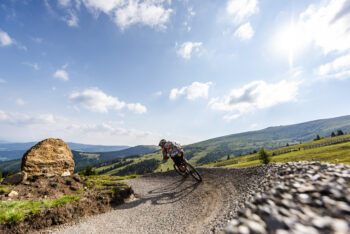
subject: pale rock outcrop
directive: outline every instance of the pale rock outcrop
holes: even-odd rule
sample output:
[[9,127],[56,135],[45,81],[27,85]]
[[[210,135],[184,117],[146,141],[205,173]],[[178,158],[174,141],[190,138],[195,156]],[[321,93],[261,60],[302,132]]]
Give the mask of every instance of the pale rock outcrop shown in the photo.
[[43,175],[48,177],[53,176],[71,175],[74,170],[74,166],[73,155],[68,146],[63,140],[59,139],[49,138],[38,143],[25,153],[22,159],[22,163],[21,168],[22,172],[27,173],[28,177],[37,176]]

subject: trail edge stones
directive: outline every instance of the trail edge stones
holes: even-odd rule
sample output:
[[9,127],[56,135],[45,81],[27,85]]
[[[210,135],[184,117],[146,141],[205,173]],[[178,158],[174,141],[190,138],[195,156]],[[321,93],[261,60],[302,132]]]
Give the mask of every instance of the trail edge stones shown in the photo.
[[67,176],[72,174],[74,170],[74,166],[73,155],[67,144],[63,140],[59,139],[52,138],[48,138],[38,143],[26,152],[23,156],[22,160],[21,171],[26,173],[28,177],[38,176],[42,176],[42,175],[50,177],[53,176]]

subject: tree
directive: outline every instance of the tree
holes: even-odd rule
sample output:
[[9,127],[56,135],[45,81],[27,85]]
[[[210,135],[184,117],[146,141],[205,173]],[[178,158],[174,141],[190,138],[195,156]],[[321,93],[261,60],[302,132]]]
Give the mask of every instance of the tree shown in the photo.
[[227,158],[228,161],[230,159],[230,155],[228,153]]
[[336,135],[333,131],[331,134],[331,137],[335,137]]
[[287,147],[290,145],[287,143],[286,146]]
[[263,146],[259,152],[259,160],[264,164],[268,164],[270,161],[270,156],[265,150]]
[[342,130],[338,130],[337,132],[337,136],[339,136],[344,135],[344,134]]
[[320,140],[322,138],[318,135],[317,134],[316,138],[312,139],[315,141]]

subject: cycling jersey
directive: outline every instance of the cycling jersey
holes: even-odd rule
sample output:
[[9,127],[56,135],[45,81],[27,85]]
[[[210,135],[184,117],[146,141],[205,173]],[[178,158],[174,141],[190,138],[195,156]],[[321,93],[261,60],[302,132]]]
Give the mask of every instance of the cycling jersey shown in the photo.
[[184,152],[184,151],[181,146],[181,145],[175,142],[167,141],[163,147],[162,149],[163,155],[163,159],[168,159],[168,155],[173,158],[174,157],[179,156],[179,157],[183,156]]

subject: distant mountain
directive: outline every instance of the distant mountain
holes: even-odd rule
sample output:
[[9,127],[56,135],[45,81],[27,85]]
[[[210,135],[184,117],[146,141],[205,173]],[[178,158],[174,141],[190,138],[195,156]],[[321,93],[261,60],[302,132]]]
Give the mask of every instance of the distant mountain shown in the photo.
[[[38,142],[28,142],[26,143],[0,143],[0,161],[4,161],[22,158],[23,154]],[[107,152],[123,150],[131,147],[127,146],[114,146],[94,145],[82,144],[69,142],[67,143],[71,150],[79,151],[88,153],[91,152]]]
[[[140,155],[154,152],[159,149],[159,147],[150,145],[149,146],[145,145],[138,146],[132,147],[123,150],[110,152],[98,152],[94,153],[86,152],[81,152],[72,150],[73,155],[73,159],[75,162],[75,169],[78,170],[83,168],[89,165],[93,165],[111,160],[118,158],[121,158],[134,155]],[[20,170],[21,163],[21,159],[17,159],[13,160],[0,162],[0,171],[16,171]],[[0,154],[4,152],[3,150]]]

